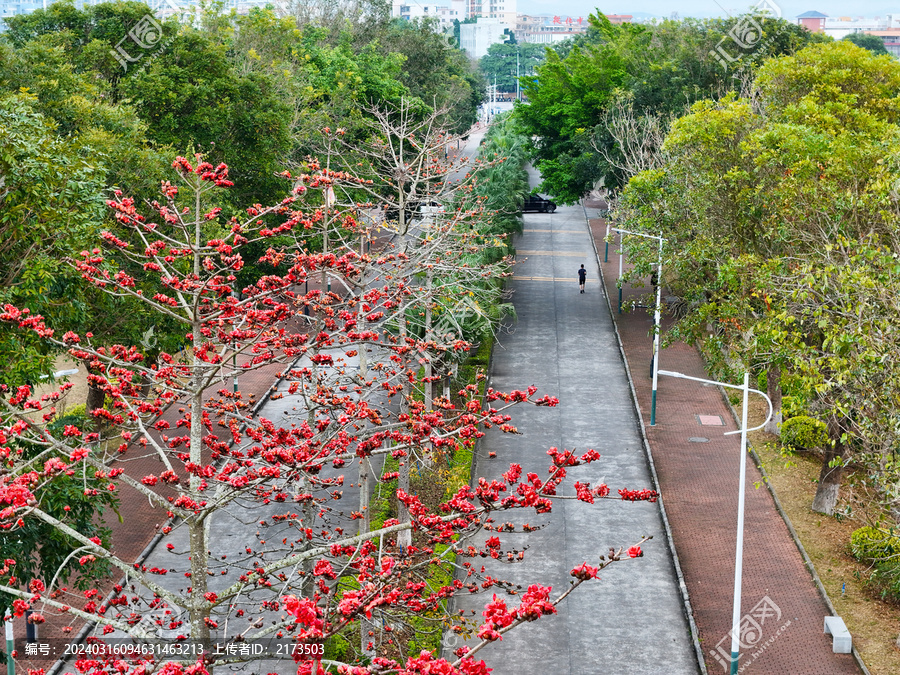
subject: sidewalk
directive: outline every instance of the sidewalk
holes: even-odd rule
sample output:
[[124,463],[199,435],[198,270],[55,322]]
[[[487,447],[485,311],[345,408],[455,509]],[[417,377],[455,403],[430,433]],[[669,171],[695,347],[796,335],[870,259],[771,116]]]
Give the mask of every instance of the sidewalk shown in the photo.
[[[696,382],[659,376],[655,427],[650,427],[652,313],[641,309],[617,313],[618,244],[609,243],[609,263],[603,263],[606,220],[592,218],[590,225],[600,258],[606,288],[644,420],[677,553],[682,567],[709,674],[728,672],[731,638],[740,443],[740,435],[722,436],[737,426],[717,387]],[[852,655],[832,653],[831,637],[823,634],[823,617],[830,614],[768,490],[763,486],[760,473],[748,455],[747,461],[742,597],[742,629],[741,672],[771,675],[834,675],[861,672]],[[660,351],[660,368],[697,377],[707,377],[702,360],[695,349],[680,342]],[[623,304],[627,305],[652,290],[647,282],[643,288],[623,288]],[[672,321],[663,319],[663,333]],[[600,207],[587,202],[588,211]]]

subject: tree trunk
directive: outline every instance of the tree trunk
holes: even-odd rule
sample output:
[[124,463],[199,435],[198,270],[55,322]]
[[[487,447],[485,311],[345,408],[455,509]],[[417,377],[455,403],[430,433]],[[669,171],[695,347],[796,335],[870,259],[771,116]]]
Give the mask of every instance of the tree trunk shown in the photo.
[[767,385],[767,393],[772,403],[773,412],[770,421],[766,424],[765,431],[776,436],[780,436],[780,427],[783,420],[782,407],[782,389],[780,384],[781,374],[781,369],[780,365],[772,365],[767,371],[766,375]]
[[[189,535],[191,578],[190,616],[191,620],[191,639],[205,646],[209,644],[210,636],[210,628],[207,622],[212,613],[204,597],[209,588],[207,574],[209,558],[209,521],[201,511],[186,520]],[[202,438],[205,430],[203,423],[203,394],[206,368],[204,363],[198,356],[202,346],[201,322],[195,314],[192,324],[192,352],[191,357],[192,375],[189,387],[190,416],[189,433],[189,458],[192,463],[199,466],[203,465],[203,445]],[[200,487],[202,479],[198,474],[190,473],[188,487],[183,493],[198,502],[204,498]]]
[[368,458],[362,457],[359,461],[358,467],[359,487],[359,510],[363,517],[359,519],[359,534],[364,534],[369,532],[370,527],[369,506],[369,489],[371,468],[371,464]]
[[[427,344],[432,338],[432,287],[433,273],[430,268],[426,273],[425,324],[424,340]],[[434,387],[431,379],[434,373],[434,369],[431,356],[426,354],[423,398],[426,411],[432,411],[434,407]],[[430,468],[434,462],[432,443],[426,441],[423,447],[424,453],[424,466]]]
[[[89,419],[93,419],[92,412],[103,407],[105,400],[105,393],[99,388],[89,385],[88,386],[86,401],[86,413]],[[84,364],[87,369],[87,372],[90,373],[89,362],[85,361]]]
[[[399,465],[398,490],[402,490],[408,494],[410,490],[410,464],[412,460],[412,449],[410,448],[403,457],[399,457]],[[400,404],[400,411],[404,414],[409,412],[410,383],[404,378]],[[405,549],[412,545],[411,530],[404,530],[398,533],[397,544]],[[398,500],[398,520],[402,525],[411,522],[410,514],[403,503]],[[406,320],[402,317],[400,321],[400,332],[401,343],[406,339]],[[404,363],[404,371],[408,371],[411,366],[408,360]]]
[[[817,490],[812,505],[812,510],[827,515],[833,515],[838,499],[843,470],[842,456],[844,451],[844,447],[841,438],[843,429],[833,415],[828,421],[828,430],[831,442],[826,448],[825,452]],[[835,466],[830,465],[834,462]]]
[[[412,458],[412,454],[408,453],[405,457],[400,458],[398,485],[398,490],[402,490],[409,495],[410,491],[410,466]],[[411,530],[407,529],[399,532],[397,539],[397,544],[405,549],[412,545],[412,541]],[[411,522],[411,517],[409,512],[403,503],[398,500],[398,518],[399,522],[405,524]]]

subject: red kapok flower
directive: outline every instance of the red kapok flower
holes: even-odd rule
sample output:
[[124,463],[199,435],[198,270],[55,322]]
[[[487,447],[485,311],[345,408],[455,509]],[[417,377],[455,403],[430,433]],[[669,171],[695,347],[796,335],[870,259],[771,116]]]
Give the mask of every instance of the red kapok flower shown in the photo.
[[570,574],[574,577],[583,580],[587,580],[596,578],[598,570],[596,567],[589,566],[586,562],[571,570]]

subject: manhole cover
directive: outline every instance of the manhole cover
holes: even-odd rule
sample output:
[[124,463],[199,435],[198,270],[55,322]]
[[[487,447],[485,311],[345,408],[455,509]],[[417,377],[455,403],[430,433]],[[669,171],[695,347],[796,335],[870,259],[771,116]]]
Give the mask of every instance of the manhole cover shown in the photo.
[[703,437],[690,437],[687,441],[694,443],[705,443],[709,442],[710,439]]

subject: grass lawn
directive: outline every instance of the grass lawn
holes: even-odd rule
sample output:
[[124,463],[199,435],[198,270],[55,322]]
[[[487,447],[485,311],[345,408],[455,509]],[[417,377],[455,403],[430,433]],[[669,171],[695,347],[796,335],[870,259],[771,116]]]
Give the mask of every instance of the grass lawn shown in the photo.
[[[784,458],[774,442],[776,437],[760,432],[750,434],[750,441],[760,458],[782,505],[810,558],[832,602],[849,629],[855,646],[873,675],[895,675],[900,672],[900,650],[894,645],[900,630],[900,607],[877,598],[864,585],[868,567],[854,560],[848,549],[851,533],[857,528],[868,523],[847,518],[831,517],[813,512],[810,508],[816,489],[821,463],[817,458],[797,455]],[[756,401],[751,408],[751,426],[762,422],[766,404]],[[846,480],[842,490],[842,502],[850,496]]]

